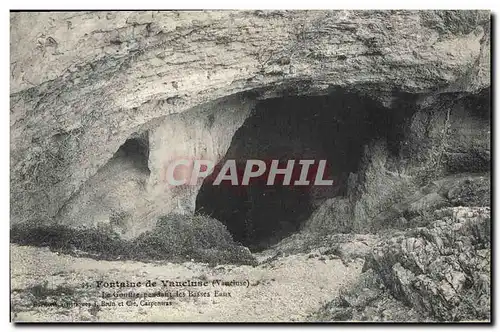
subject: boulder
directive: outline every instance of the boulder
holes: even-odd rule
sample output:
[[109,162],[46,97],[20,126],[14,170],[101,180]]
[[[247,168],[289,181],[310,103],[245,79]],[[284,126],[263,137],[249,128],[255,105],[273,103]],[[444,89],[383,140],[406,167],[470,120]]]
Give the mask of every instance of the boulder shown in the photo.
[[373,269],[394,297],[421,312],[432,316],[439,320],[446,321],[475,320],[490,320],[490,258],[491,254],[490,229],[490,209],[486,207],[456,207],[438,210],[435,214],[438,219],[426,226],[412,229],[388,237],[377,244],[366,262],[365,269]]

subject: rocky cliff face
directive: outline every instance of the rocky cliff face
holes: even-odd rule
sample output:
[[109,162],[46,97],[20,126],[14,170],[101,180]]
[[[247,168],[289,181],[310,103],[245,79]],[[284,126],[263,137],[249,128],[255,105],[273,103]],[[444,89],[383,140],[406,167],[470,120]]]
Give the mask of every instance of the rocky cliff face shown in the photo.
[[486,207],[458,207],[437,210],[425,226],[386,235],[373,248],[366,256],[364,271],[355,285],[341,292],[341,295],[326,305],[314,316],[314,320],[396,321],[404,322],[413,321],[484,321],[490,320],[491,233],[490,210]]
[[[357,280],[314,315],[314,320],[429,321],[489,320],[491,248],[490,193],[491,138],[490,81],[490,12],[481,11],[256,11],[84,12],[11,13],[11,219],[14,243],[62,248],[72,255],[90,254],[106,259],[198,259],[204,262],[256,264],[272,270],[275,260],[289,260],[282,253],[330,262],[330,266],[344,266],[354,274],[335,278]],[[327,189],[311,186],[303,190],[282,186],[224,188],[212,186],[208,179],[191,186],[171,186],[165,181],[167,165],[175,159],[209,160],[218,165],[231,158],[242,162],[251,159],[324,159],[335,185]],[[318,279],[330,281],[332,271],[322,269]],[[248,249],[261,250],[258,262]]]
[[[247,11],[229,12],[208,11],[204,12],[141,12],[11,13],[11,214],[13,223],[39,219],[55,219],[68,224],[108,222],[117,214],[128,232],[134,219],[149,220],[160,214],[179,209],[185,212],[192,211],[197,190],[175,193],[159,185],[163,163],[176,154],[185,154],[191,158],[209,156],[219,161],[227,150],[233,135],[257,100],[294,95],[325,95],[340,87],[370,98],[398,114],[416,114],[414,136],[432,139],[433,135],[425,123],[440,127],[434,119],[442,119],[447,125],[446,111],[454,101],[443,106],[443,97],[466,98],[488,88],[490,84],[490,36],[489,13],[480,11],[366,11]],[[448,160],[470,160],[471,148],[487,165],[489,158],[482,144],[479,153],[470,145],[470,134],[481,143],[487,135],[479,129],[484,120],[462,122],[452,116],[451,125],[461,140],[453,140],[454,148],[447,151]],[[120,147],[138,135],[147,138],[146,171],[136,167],[137,158],[119,154]],[[477,118],[472,107],[461,106],[462,112]],[[406,113],[399,100],[413,100]],[[112,188],[130,187],[124,194]],[[104,182],[107,188],[104,192],[98,184]],[[450,167],[458,167],[456,161]]]

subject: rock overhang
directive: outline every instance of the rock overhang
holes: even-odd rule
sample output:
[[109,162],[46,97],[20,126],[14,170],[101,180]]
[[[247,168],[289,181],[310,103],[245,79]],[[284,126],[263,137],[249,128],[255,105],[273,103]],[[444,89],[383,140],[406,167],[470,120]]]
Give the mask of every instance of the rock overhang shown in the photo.
[[[355,90],[390,106],[396,94],[405,93],[420,95],[427,101],[442,93],[454,92],[473,93],[489,86],[489,11],[431,11],[427,12],[409,11],[375,12],[369,15],[360,11],[220,12],[202,12],[80,13],[51,13],[11,14],[11,38],[20,42],[12,43],[11,126],[13,195],[27,191],[28,183],[19,179],[29,177],[30,170],[38,169],[42,185],[49,170],[55,167],[58,174],[50,186],[32,188],[32,197],[27,200],[19,199],[13,203],[13,220],[55,216],[66,201],[78,192],[82,185],[100,169],[133,133],[166,116],[183,112],[230,96],[247,93],[257,100],[290,95],[326,95],[338,87]],[[34,160],[47,153],[45,143],[61,133],[66,135],[72,154],[64,163]],[[38,204],[48,207],[39,211],[24,208]],[[32,141],[42,142],[37,146],[30,145]]]

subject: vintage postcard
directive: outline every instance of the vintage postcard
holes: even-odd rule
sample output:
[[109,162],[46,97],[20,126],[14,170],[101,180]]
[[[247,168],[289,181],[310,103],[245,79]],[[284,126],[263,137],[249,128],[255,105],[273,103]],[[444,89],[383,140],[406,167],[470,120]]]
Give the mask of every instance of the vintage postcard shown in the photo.
[[63,11],[10,11],[10,234],[11,322],[25,322],[332,322],[491,322],[491,34],[491,12],[484,10],[321,10]]

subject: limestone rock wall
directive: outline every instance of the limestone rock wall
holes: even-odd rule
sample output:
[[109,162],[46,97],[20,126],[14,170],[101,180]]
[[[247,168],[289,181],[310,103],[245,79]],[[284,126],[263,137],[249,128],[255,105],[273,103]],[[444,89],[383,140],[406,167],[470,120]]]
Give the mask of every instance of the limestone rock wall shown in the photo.
[[[490,85],[489,13],[485,11],[253,11],[204,11],[195,12],[77,12],[11,13],[11,222],[51,218],[65,213],[69,203],[98,171],[106,165],[126,139],[153,121],[171,114],[180,113],[223,97],[250,90],[260,98],[290,94],[326,94],[334,85],[354,89],[390,104],[394,91],[435,95],[447,92],[476,92]],[[158,132],[153,135],[153,140],[167,136]],[[150,166],[157,167],[157,161],[153,155]],[[240,118],[229,121],[235,126]]]
[[[151,131],[150,138],[150,157],[149,162],[151,173],[148,185],[152,195],[159,205],[164,205],[161,212],[194,213],[196,195],[202,184],[202,179],[197,180],[197,184],[174,187],[167,183],[166,173],[168,165],[177,159],[185,159],[193,162],[197,160],[209,160],[215,165],[222,160],[229,147],[235,132],[243,123],[254,105],[255,101],[247,100],[240,98],[234,97],[229,99],[224,99],[216,103],[212,103],[208,106],[198,107],[182,114],[165,117],[158,127]],[[189,177],[191,173],[187,172],[185,177]]]
[[314,321],[336,321],[340,320],[365,321],[417,322],[456,321],[489,321],[491,304],[490,284],[491,268],[491,221],[489,207],[456,207],[437,210],[424,226],[389,233],[377,242],[366,256],[363,273],[355,284],[341,291],[339,295],[312,316]]
[[[148,142],[147,170],[137,166],[136,156],[118,153],[82,186],[78,192],[66,203],[56,216],[57,222],[74,227],[87,226],[109,228],[127,238],[134,237],[154,226],[159,217],[171,213],[185,214],[194,212],[196,196],[201,184],[201,179],[197,185],[171,186],[166,179],[166,167],[176,159],[198,160],[210,160],[216,165],[226,153],[234,133],[241,125],[253,106],[253,102],[247,101],[243,98],[234,97],[223,99],[202,107],[197,107],[181,114],[174,114],[155,120],[142,127]],[[188,170],[188,167],[181,166],[180,170]]]

